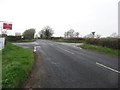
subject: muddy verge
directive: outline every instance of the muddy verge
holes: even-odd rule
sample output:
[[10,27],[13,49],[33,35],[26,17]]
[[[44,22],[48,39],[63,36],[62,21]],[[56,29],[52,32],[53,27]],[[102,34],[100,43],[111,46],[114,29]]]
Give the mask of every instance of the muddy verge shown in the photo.
[[41,88],[40,83],[43,77],[44,77],[45,71],[44,65],[42,63],[42,57],[41,53],[37,51],[37,52],[34,53],[34,58],[35,62],[33,66],[33,68],[30,74],[27,79],[23,84],[21,87],[22,88],[26,89],[29,90],[27,89],[37,88]]

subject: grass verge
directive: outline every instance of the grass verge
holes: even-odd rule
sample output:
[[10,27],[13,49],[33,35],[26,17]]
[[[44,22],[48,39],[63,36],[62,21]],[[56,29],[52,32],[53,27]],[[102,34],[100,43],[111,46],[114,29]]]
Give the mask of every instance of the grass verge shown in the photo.
[[118,53],[120,53],[120,51],[118,50],[113,49],[105,47],[99,46],[88,44],[82,44],[84,45],[80,46],[81,48],[88,49],[100,52],[106,54],[114,56],[118,56]]
[[7,45],[6,45],[4,50],[3,48],[2,56],[3,54],[2,59],[2,87],[5,88],[16,88],[20,86],[24,81],[26,78],[27,80],[27,77],[32,69],[33,64],[34,62],[34,58],[33,53],[32,51],[28,49],[24,49],[15,45],[11,44],[12,43],[7,43]]

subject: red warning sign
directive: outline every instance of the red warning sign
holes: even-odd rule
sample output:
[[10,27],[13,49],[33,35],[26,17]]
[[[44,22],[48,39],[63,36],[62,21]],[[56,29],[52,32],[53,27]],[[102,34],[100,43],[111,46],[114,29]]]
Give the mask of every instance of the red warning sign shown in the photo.
[[10,30],[12,30],[12,24],[8,23],[3,23],[3,29]]

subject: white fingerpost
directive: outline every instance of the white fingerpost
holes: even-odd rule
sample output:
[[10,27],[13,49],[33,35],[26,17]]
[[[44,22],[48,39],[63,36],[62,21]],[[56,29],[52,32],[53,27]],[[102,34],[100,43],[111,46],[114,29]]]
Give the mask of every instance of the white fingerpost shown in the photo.
[[0,38],[0,50],[4,49],[5,42],[5,38]]
[[34,52],[36,52],[36,46],[34,46]]

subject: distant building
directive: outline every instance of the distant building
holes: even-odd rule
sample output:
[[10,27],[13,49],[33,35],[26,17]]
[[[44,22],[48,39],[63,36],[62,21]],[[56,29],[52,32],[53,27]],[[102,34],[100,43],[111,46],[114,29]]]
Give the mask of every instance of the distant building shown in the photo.
[[16,32],[15,35],[16,36],[21,36],[21,33],[20,32]]

